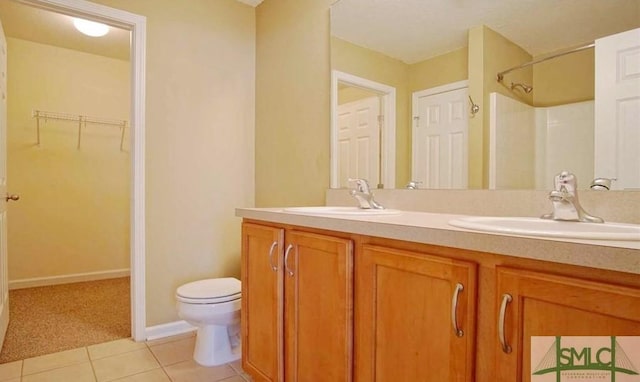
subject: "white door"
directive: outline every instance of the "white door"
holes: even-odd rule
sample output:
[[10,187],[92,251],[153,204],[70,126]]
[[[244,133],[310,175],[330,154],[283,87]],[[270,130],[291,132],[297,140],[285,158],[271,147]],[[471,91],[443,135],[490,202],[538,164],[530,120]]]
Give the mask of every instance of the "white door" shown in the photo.
[[379,126],[380,106],[379,97],[375,96],[364,99],[339,105],[338,106],[338,161],[339,183],[340,187],[348,187],[347,178],[363,178],[368,180],[373,187],[379,183],[380,150],[380,130]]
[[595,53],[595,150],[594,177],[617,178],[612,184],[612,189],[640,189],[640,28],[596,40]]
[[413,94],[413,117],[412,158],[412,180],[422,182],[422,187],[429,188],[439,188],[458,189],[467,187],[468,173],[468,113],[467,108],[468,98],[468,88],[464,87],[440,92],[435,89],[418,92]]
[[6,99],[7,95],[7,81],[6,77],[7,57],[7,50],[6,39],[2,28],[2,24],[0,23],[0,102],[0,349],[4,340],[9,320],[8,289],[7,252],[7,208],[6,210],[7,200],[5,197],[7,195],[6,178],[6,143],[7,103]]

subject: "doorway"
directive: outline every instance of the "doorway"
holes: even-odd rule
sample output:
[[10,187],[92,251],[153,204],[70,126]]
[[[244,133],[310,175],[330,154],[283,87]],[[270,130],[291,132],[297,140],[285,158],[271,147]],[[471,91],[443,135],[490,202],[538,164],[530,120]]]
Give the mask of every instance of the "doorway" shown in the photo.
[[144,62],[146,21],[144,17],[126,12],[85,1],[71,0],[28,0],[21,3],[68,15],[72,15],[105,23],[109,25],[127,29],[131,32],[130,93],[130,126],[128,134],[130,151],[130,178],[131,186],[128,196],[131,202],[130,206],[129,259],[131,275],[131,334],[134,340],[141,341],[146,338],[145,329],[144,263],[144,129]]

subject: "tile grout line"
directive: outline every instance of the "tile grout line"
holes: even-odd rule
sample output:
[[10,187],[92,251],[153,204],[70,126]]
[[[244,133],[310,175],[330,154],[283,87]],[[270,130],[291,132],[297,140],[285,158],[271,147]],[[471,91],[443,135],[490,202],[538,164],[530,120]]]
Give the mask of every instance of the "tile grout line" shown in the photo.
[[95,381],[97,382],[98,380],[94,365],[89,353],[88,346],[85,347],[86,354],[87,352],[87,357],[89,361],[90,367],[91,367],[94,378]]
[[145,341],[145,344],[147,349],[151,354],[154,359],[155,359],[163,373],[169,380],[170,381],[172,381],[172,379],[168,374],[161,362],[152,350],[151,347],[148,342]]
[[[33,375],[40,374],[54,370],[56,370],[67,367],[72,366],[78,365],[83,363],[86,361],[75,361],[68,364],[60,365],[46,369],[36,371],[38,372],[33,372],[27,375],[24,374],[24,361],[29,359],[42,357],[60,353],[69,351],[83,349],[81,348],[73,348],[75,349],[64,350],[59,352],[47,354],[40,356],[32,357],[22,360],[21,378]],[[89,358],[87,349],[84,347],[87,352],[87,361],[91,362],[90,358]]]
[[134,374],[123,376],[113,380],[107,381],[105,382],[115,382],[123,380],[134,376],[143,374],[154,370],[161,369],[165,375],[171,382],[171,379],[162,368],[163,367],[158,367],[160,368],[157,368],[141,371]]
[[142,350],[142,348],[138,349],[129,350],[121,352],[120,352],[113,354],[106,355],[99,358],[93,359],[90,356],[89,358],[91,362],[95,361],[99,361],[104,359],[113,357],[118,356],[124,354],[131,353],[137,351]]

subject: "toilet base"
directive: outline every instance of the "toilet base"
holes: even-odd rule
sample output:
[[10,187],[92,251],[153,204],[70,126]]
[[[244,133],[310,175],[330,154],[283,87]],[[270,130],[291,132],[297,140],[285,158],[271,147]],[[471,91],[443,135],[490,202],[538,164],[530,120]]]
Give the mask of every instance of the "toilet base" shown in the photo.
[[195,348],[193,358],[199,364],[206,367],[216,366],[235,361],[241,358],[241,346],[239,336],[239,324],[233,324],[228,326],[212,325],[199,326],[197,331]]

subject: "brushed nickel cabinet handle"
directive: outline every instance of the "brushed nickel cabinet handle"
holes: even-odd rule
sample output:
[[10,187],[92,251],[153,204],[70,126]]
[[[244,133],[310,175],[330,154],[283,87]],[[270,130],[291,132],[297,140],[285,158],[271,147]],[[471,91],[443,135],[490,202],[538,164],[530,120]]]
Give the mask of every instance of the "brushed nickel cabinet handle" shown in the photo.
[[461,283],[457,283],[453,295],[452,300],[451,317],[453,329],[456,336],[461,337],[464,335],[464,331],[458,327],[457,320],[457,314],[458,298],[460,293],[464,288]]
[[293,249],[293,244],[289,244],[285,252],[284,262],[284,266],[286,271],[289,275],[291,277],[293,277],[294,273],[288,266],[288,257],[290,253],[291,249]]
[[277,241],[274,241],[271,246],[269,252],[269,264],[271,268],[272,271],[276,272],[278,268],[277,265],[273,265],[273,255],[274,251],[277,246]]
[[505,319],[507,306],[512,300],[512,296],[508,294],[503,294],[502,299],[500,310],[498,325],[498,331],[499,339],[503,352],[508,354],[512,352],[511,346],[507,344],[505,336]]

